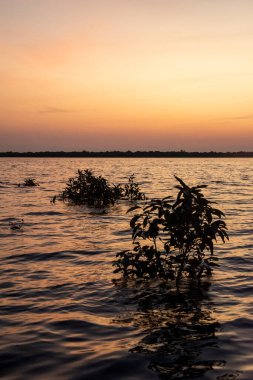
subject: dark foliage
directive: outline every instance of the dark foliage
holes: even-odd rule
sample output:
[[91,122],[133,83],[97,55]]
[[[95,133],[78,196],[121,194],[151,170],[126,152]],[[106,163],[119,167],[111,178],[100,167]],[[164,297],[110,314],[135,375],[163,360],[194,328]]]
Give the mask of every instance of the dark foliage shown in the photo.
[[138,183],[135,182],[135,177],[133,173],[129,178],[127,184],[125,184],[123,192],[125,197],[130,200],[143,200],[145,199],[145,195],[142,191],[141,193]]
[[[88,169],[84,170],[78,170],[77,176],[68,180],[65,190],[58,196],[58,199],[77,205],[86,205],[91,207],[102,208],[114,205],[116,201],[120,199],[136,200],[145,199],[144,193],[140,192],[139,185],[134,182],[134,175],[130,176],[128,183],[124,186],[120,184],[116,185],[109,183],[106,179],[101,176],[96,177],[91,170]],[[54,203],[56,199],[55,196],[52,201]]]
[[246,151],[228,152],[217,152],[213,151],[205,152],[188,152],[184,150],[172,151],[131,151],[108,151],[104,152],[84,151],[74,151],[70,152],[58,151],[51,151],[29,152],[14,152],[10,151],[6,152],[0,152],[0,157],[103,157],[167,157],[253,157],[253,152]]
[[176,187],[179,191],[175,201],[170,196],[160,199],[153,199],[143,208],[138,206],[132,207],[129,211],[141,209],[141,212],[135,215],[130,221],[134,249],[121,252],[117,254],[118,260],[113,263],[116,266],[115,273],[120,272],[125,276],[131,276],[145,278],[161,278],[179,281],[182,276],[198,279],[205,275],[211,275],[212,267],[217,266],[216,262],[217,258],[213,256],[214,250],[214,242],[219,236],[224,243],[228,236],[226,230],[226,223],[221,219],[225,216],[222,211],[212,207],[211,202],[205,198],[201,191],[205,186],[188,187],[180,178],[175,177],[179,183]]
[[10,228],[13,230],[22,230],[24,224],[24,220],[22,219],[16,219],[11,222],[10,223]]
[[26,178],[23,183],[22,186],[32,187],[39,186],[38,182],[35,182],[37,181],[33,178]]
[[107,180],[100,176],[94,176],[91,170],[87,169],[88,170],[78,170],[77,176],[68,180],[67,185],[64,191],[60,194],[59,199],[78,205],[86,204],[86,205],[94,207],[107,207],[114,204],[120,195],[120,189],[116,186],[110,186]]

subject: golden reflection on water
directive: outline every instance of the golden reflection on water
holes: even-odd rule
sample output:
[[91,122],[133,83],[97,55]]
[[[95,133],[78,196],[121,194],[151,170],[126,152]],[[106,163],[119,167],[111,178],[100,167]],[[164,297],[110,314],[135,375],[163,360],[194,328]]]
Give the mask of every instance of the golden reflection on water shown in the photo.
[[[253,247],[253,171],[252,160],[178,159],[99,160],[95,159],[55,160],[35,160],[19,159],[12,168],[13,160],[0,160],[4,179],[9,187],[1,188],[0,221],[2,272],[1,278],[2,296],[0,310],[2,318],[2,347],[12,358],[8,368],[25,380],[39,377],[35,367],[29,374],[28,363],[31,353],[38,355],[45,372],[48,361],[52,359],[52,372],[44,373],[44,379],[58,373],[66,373],[61,378],[70,378],[69,374],[75,369],[81,373],[88,368],[94,378],[104,376],[103,362],[120,363],[113,375],[117,379],[124,374],[121,369],[124,362],[128,368],[134,355],[138,379],[145,378],[150,372],[143,369],[149,366],[155,375],[159,374],[162,379],[185,378],[217,379],[236,378],[247,380],[253,379],[253,367],[251,358],[253,301],[252,255]],[[117,251],[131,248],[131,237],[129,225],[130,214],[126,214],[129,205],[121,203],[105,214],[100,214],[83,207],[70,207],[60,202],[53,205],[49,200],[62,189],[66,181],[77,169],[94,168],[95,172],[110,178],[115,182],[125,181],[129,174],[134,172],[143,189],[147,189],[148,196],[163,196],[176,193],[173,173],[192,184],[208,184],[205,194],[218,203],[219,208],[225,211],[230,232],[230,241],[227,245],[217,244],[217,253],[220,265],[207,287],[198,288],[187,285],[176,295],[169,290],[138,284],[111,282],[118,277],[113,274],[112,262]],[[36,177],[41,186],[28,191],[12,185],[30,176]],[[9,224],[11,218],[24,218],[24,231],[10,231]],[[138,372],[138,362],[142,371]]]
[[[126,313],[120,317],[120,323],[130,323],[136,327],[145,331],[145,336],[130,350],[132,352],[148,356],[150,359],[149,367],[163,376],[167,379],[182,378],[191,378],[195,376],[203,376],[205,372],[215,368],[219,370],[225,366],[226,362],[220,359],[219,354],[215,357],[209,356],[208,360],[204,358],[203,354],[205,350],[216,346],[218,342],[216,335],[219,328],[219,323],[213,318],[212,302],[208,298],[208,283],[203,287],[196,287],[196,284],[186,283],[183,288],[173,291],[162,283],[153,289],[149,287],[132,283],[129,288],[128,295],[130,303],[134,300],[137,304],[138,311],[134,312],[129,315]],[[119,292],[121,292],[122,282],[118,282]],[[124,287],[122,291],[125,292]]]

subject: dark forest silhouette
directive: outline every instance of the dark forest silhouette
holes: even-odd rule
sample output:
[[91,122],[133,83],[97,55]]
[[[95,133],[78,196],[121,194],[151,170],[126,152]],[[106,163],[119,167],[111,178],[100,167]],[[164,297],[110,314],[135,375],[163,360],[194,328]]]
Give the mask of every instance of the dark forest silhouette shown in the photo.
[[174,158],[193,157],[197,158],[216,157],[220,158],[233,157],[253,157],[253,152],[242,151],[234,152],[217,152],[213,151],[205,152],[188,152],[184,150],[174,151],[116,151],[103,151],[101,152],[87,151],[73,151],[69,152],[61,151],[55,151],[25,152],[15,152],[11,151],[5,152],[0,152],[0,157],[103,157],[107,158],[118,157],[132,157],[136,158],[141,157],[145,158],[146,157],[153,158],[151,157],[164,158]]

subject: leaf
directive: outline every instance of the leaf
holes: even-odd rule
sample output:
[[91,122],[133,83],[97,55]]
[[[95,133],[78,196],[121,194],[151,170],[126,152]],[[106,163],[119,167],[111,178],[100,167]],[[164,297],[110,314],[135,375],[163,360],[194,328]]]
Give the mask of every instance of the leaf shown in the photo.
[[147,226],[149,218],[148,217],[147,215],[143,220],[143,227],[145,228]]
[[173,199],[172,198],[172,196],[167,196],[163,198],[162,197],[162,201],[165,201]]
[[217,215],[220,219],[222,216],[225,217],[225,214],[221,211],[219,209],[213,208],[212,207],[211,212],[215,215]]
[[118,273],[122,271],[124,269],[120,268],[115,268],[117,269],[114,269],[113,273]]
[[163,216],[164,212],[163,208],[161,207],[159,208],[158,209],[158,215],[159,219]]
[[225,240],[223,232],[220,230],[217,231],[217,232],[221,238],[223,242],[224,244],[225,242]]
[[186,188],[189,189],[189,187],[185,184],[183,180],[175,175],[174,176],[179,183],[184,187],[182,188]]
[[136,215],[131,219],[130,223],[130,227],[133,228],[137,225],[136,224],[137,220],[142,216],[140,215]]
[[[227,233],[223,228],[222,231],[222,232],[224,236],[225,236],[228,241],[229,239],[229,237]],[[224,228],[226,228],[225,226]]]
[[142,207],[135,205],[137,206],[134,206],[127,210],[127,213],[131,212],[137,209],[140,209]]
[[116,257],[122,256],[121,257],[126,253],[130,251],[128,250],[123,250],[125,251],[121,251],[116,254]]

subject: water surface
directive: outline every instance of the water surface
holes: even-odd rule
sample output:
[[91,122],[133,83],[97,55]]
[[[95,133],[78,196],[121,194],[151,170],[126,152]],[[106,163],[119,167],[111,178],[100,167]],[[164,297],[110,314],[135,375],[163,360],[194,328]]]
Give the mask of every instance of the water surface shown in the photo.
[[[253,340],[253,281],[252,270],[253,228],[253,159],[187,159],[83,158],[79,159],[27,158],[0,158],[0,189],[1,199],[0,206],[1,286],[0,319],[1,332],[0,345],[0,374],[2,379],[124,379],[215,379],[219,380],[236,379],[253,380],[253,368],[252,348]],[[112,282],[117,277],[113,273],[112,262],[117,252],[131,247],[131,238],[129,224],[128,204],[121,202],[105,214],[95,213],[85,207],[68,206],[60,202],[50,203],[51,198],[63,189],[68,178],[74,175],[78,168],[83,169],[89,168],[116,183],[123,182],[133,173],[149,197],[176,194],[174,174],[184,179],[189,185],[208,184],[205,194],[218,204],[225,212],[230,233],[230,243],[216,247],[221,263],[210,282],[197,289],[188,284],[183,284],[179,292],[159,288],[155,283],[151,288],[143,284]],[[34,188],[23,188],[16,185],[28,177],[35,177],[41,186]],[[23,231],[10,230],[10,223],[17,218],[24,218]]]

